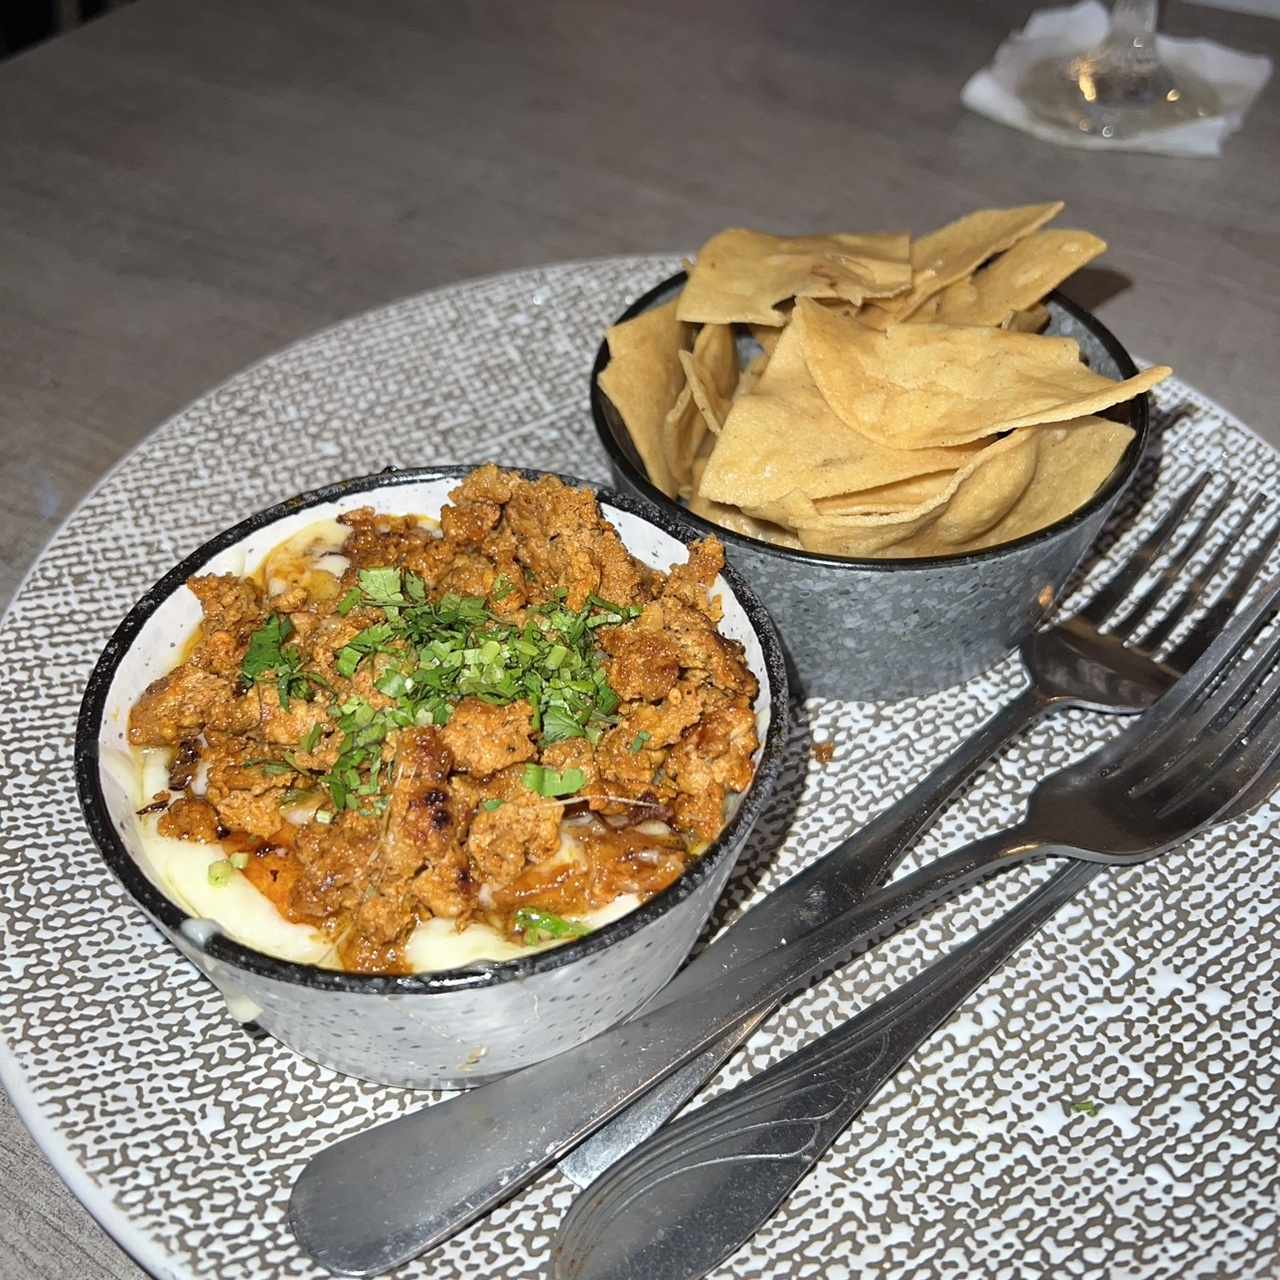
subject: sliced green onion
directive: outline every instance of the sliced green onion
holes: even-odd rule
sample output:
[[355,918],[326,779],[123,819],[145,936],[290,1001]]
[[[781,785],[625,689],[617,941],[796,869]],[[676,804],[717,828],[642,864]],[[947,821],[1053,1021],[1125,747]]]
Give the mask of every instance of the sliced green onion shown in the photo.
[[515,914],[513,923],[516,931],[523,934],[526,945],[534,945],[538,942],[553,939],[568,939],[581,937],[591,932],[590,927],[583,923],[531,908],[521,908]]
[[585,784],[586,778],[584,771],[578,768],[569,768],[562,771],[558,771],[542,765],[530,764],[525,767],[522,779],[524,786],[534,792],[548,798],[563,797],[577,792]]

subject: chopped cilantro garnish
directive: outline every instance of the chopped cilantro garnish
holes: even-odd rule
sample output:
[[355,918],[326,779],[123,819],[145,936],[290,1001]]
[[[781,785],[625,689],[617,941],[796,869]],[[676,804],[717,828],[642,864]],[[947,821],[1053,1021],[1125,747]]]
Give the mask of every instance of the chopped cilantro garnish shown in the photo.
[[360,570],[358,576],[360,587],[370,602],[380,606],[393,605],[398,606],[406,603],[402,590],[401,572],[398,568],[386,567]]
[[[341,737],[335,762],[323,775],[307,774],[308,784],[326,790],[335,812],[379,813],[385,806],[384,741],[399,728],[447,724],[458,700],[471,697],[500,706],[523,700],[532,707],[532,726],[544,745],[581,738],[594,743],[615,723],[619,699],[610,687],[595,637],[598,628],[632,621],[642,610],[591,596],[577,612],[566,607],[567,589],[555,588],[550,602],[527,609],[520,625],[491,613],[486,598],[449,593],[431,602],[424,579],[409,570],[380,566],[358,571],[358,583],[341,598],[336,610],[344,617],[357,608],[379,610],[382,618],[361,629],[334,652],[334,671],[347,681],[368,667],[378,706],[303,670],[299,648],[285,644],[293,630],[288,617],[273,617],[252,639],[241,670],[248,681],[274,676],[285,710],[290,697],[312,698],[315,685],[334,695],[327,709]],[[548,799],[572,795],[586,783],[583,771],[529,766],[525,784]],[[304,754],[317,748],[325,731],[314,725],[298,745]],[[515,590],[508,578],[499,574],[489,595],[496,602]],[[284,772],[287,767],[271,761],[271,768]]]
[[281,709],[288,711],[292,697],[310,701],[314,694],[311,676],[302,670],[302,656],[296,645],[285,646],[285,642],[293,632],[293,624],[286,615],[273,615],[251,635],[241,666],[241,677],[248,685],[274,676]]
[[248,681],[253,681],[279,667],[284,661],[282,654],[283,643],[293,633],[293,624],[286,615],[272,615],[263,626],[256,630],[251,636],[241,664],[241,674]]
[[1085,1114],[1092,1116],[1097,1114],[1099,1109],[1097,1104],[1090,1100],[1084,1100],[1069,1104],[1069,1112]]
[[245,768],[255,768],[270,776],[279,776],[294,772],[294,768],[290,764],[272,760],[258,759],[245,762]]
[[638,754],[645,746],[649,741],[651,736],[649,732],[641,730],[637,733],[629,745],[628,749],[630,754]]
[[487,798],[482,801],[480,807],[487,812],[493,812],[501,808],[504,802],[500,799],[494,798]]
[[500,706],[523,698],[534,708],[533,725],[544,744],[584,737],[593,742],[614,723],[618,700],[610,686],[592,635],[597,626],[625,622],[641,611],[593,598],[575,614],[562,605],[567,593],[561,588],[550,603],[529,610],[520,626],[491,614],[484,598],[448,593],[435,603],[426,602],[422,580],[407,571],[368,569],[359,573],[363,605],[382,609],[386,620],[363,629],[336,652],[336,670],[351,679],[367,656],[381,654],[374,687],[396,703],[395,726],[446,724],[454,702],[471,696]]
[[585,727],[564,706],[552,705],[543,713],[541,730],[543,742],[552,743],[585,736]]
[[560,771],[542,765],[528,764],[524,770],[522,780],[525,787],[538,794],[548,798],[556,798],[574,794],[585,784],[586,778],[584,771],[578,768],[570,768]]
[[568,939],[581,937],[591,932],[590,927],[581,922],[571,920],[546,912],[530,908],[521,908],[515,914],[513,921],[515,931],[523,934],[525,944],[531,946],[543,941],[555,939]]

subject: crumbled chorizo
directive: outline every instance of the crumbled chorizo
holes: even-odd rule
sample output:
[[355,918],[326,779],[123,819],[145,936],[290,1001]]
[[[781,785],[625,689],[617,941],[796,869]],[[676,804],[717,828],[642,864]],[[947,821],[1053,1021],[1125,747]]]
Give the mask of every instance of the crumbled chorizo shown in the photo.
[[457,704],[443,733],[444,740],[460,768],[478,776],[486,776],[506,767],[531,759],[537,752],[532,740],[532,708],[527,702],[519,701],[503,706],[494,705],[474,698],[465,698]]
[[741,646],[718,633],[721,603],[711,595],[724,555],[715,538],[691,546],[687,563],[660,574],[631,556],[591,494],[548,477],[529,481],[487,465],[466,476],[435,523],[365,508],[345,513],[342,579],[319,568],[271,579],[272,596],[256,580],[212,575],[191,580],[205,618],[187,661],[146,689],[130,715],[129,738],[135,746],[178,748],[170,763],[172,799],[158,824],[165,835],[251,852],[245,874],[289,919],[314,925],[332,939],[344,968],[372,972],[398,971],[414,926],[433,916],[461,927],[477,917],[519,938],[522,907],[574,917],[633,892],[643,898],[662,890],[721,829],[727,795],[748,786],[757,739],[752,705],[758,690]]
[[228,830],[220,824],[217,813],[212,806],[205,801],[197,798],[182,796],[175,800],[159,818],[157,824],[158,833],[166,837],[189,840],[200,843],[216,843]]
[[484,882],[494,892],[505,890],[515,881],[528,865],[544,861],[558,851],[560,843],[560,823],[563,805],[531,797],[508,801],[493,809],[479,811],[472,822],[466,845],[475,880]]
[[611,657],[608,670],[609,682],[618,697],[624,701],[658,702],[665,698],[675,684],[680,672],[680,652],[663,632],[648,628],[640,628],[633,625],[606,629],[600,638],[601,646]]
[[142,747],[177,746],[182,740],[198,736],[206,726],[233,733],[247,733],[257,721],[257,701],[238,695],[225,679],[189,663],[183,665],[149,685],[131,710],[128,735],[131,745]]

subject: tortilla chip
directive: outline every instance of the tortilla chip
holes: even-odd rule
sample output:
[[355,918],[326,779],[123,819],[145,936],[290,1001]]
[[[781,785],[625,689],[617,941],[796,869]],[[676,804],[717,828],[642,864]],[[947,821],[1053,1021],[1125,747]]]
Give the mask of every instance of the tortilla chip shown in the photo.
[[[706,433],[705,425],[698,407],[693,401],[691,389],[687,382],[680,391],[675,403],[667,414],[662,427],[662,443],[666,468],[674,484],[678,496],[686,496],[691,488],[690,480],[692,459]],[[688,352],[680,352],[681,356],[687,356]]]
[[781,335],[782,327],[756,324],[749,324],[748,329],[752,338],[762,349],[763,353],[767,356],[771,355]]
[[955,472],[949,471],[918,476],[859,492],[815,499],[814,506],[825,514],[867,514],[877,512],[883,513],[907,510],[929,502],[943,494],[952,482]]
[[891,550],[925,528],[936,519],[936,514],[928,514],[895,518],[886,517],[860,525],[800,527],[797,531],[797,536],[803,549],[812,552],[847,558],[878,558],[881,553],[895,557],[898,552]]
[[1120,383],[1096,374],[1081,363],[1075,340],[982,327],[961,327],[937,324],[899,325],[881,333],[802,300],[788,332],[802,328],[808,369],[834,415],[866,438],[891,449],[921,451],[962,444],[1015,428],[1082,417],[1134,398],[1170,375],[1170,368],[1158,365]]
[[735,400],[752,391],[764,373],[770,358],[770,353],[762,351],[742,371],[734,395]]
[[863,317],[864,323],[882,329],[908,318],[928,300],[951,284],[967,276],[993,255],[1008,248],[1055,217],[1064,206],[1060,200],[1051,203],[1000,210],[981,210],[961,218],[913,242],[911,248],[912,284],[910,290],[886,302],[868,306]]
[[685,381],[678,353],[688,345],[689,328],[677,320],[675,300],[606,330],[611,359],[597,381],[620,414],[652,483],[669,496],[676,496],[678,485],[668,466],[663,437],[664,423]]
[[[918,541],[926,530],[932,531],[932,542],[965,542],[998,522],[1020,498],[1030,482],[1036,466],[1036,432],[1023,431],[989,443],[949,477],[943,487],[912,508],[891,512],[836,512],[819,509],[814,502],[793,491],[773,507],[798,531],[804,546],[834,554],[862,555],[909,540]],[[935,554],[931,550],[915,554]]]
[[729,229],[704,243],[678,301],[678,319],[688,322],[715,323],[747,322],[770,326],[784,325],[787,316],[774,305],[794,297],[839,297],[858,304],[868,297],[889,297],[907,290],[912,282],[908,238],[905,234],[780,237],[745,229]]
[[1050,313],[1047,307],[1041,303],[1024,310],[1014,312],[1001,327],[1014,332],[1033,333],[1042,332],[1050,322]]
[[682,353],[681,360],[694,399],[701,411],[709,430],[718,435],[727,415],[739,375],[736,345],[732,329],[726,325],[704,325],[697,336],[691,357]]
[[949,471],[911,478],[863,491],[813,499],[796,489],[780,498],[749,507],[746,513],[755,518],[791,527],[861,523],[864,517],[898,515],[905,519],[929,513],[949,499],[957,484],[958,468]]
[[[1086,232],[1069,230],[1050,230],[1027,236],[969,279],[955,282],[929,302],[937,304],[932,313],[937,322],[958,325],[1003,325],[1012,313],[1030,308],[1075,271],[1105,251],[1107,246],[1101,239]],[[913,321],[922,320],[925,307],[912,316]]]
[[714,445],[714,438],[708,436],[704,441],[703,445],[693,463],[691,473],[691,493],[696,496],[701,490],[702,476],[705,470],[710,454],[711,449]]
[[834,414],[810,374],[805,357],[809,304],[784,331],[762,378],[750,394],[735,399],[702,478],[701,493],[706,497],[751,511],[798,488],[811,498],[871,489],[914,476],[956,469],[976,451],[972,445],[957,449],[896,449],[884,446],[849,428]]
[[1012,541],[1064,519],[1094,496],[1120,462],[1136,433],[1129,426],[1092,415],[1035,430],[1040,442],[1037,471],[1034,479],[1015,506],[997,523],[960,550],[979,549]]
[[777,545],[800,549],[801,542],[795,533],[778,525],[755,519],[734,506],[719,503],[696,494],[688,502],[688,509],[722,528]]
[[736,345],[730,326],[704,325],[695,339],[692,352],[677,352],[685,384],[663,423],[663,443],[668,469],[683,497],[690,489],[691,466],[709,429],[718,433],[738,377]]
[[[937,295],[926,300],[911,316],[909,323],[933,323],[936,319],[942,295]],[[968,281],[962,280],[948,288],[959,288],[967,285]],[[884,327],[874,325],[870,327]]]
[[798,534],[805,549],[846,556],[884,555],[896,558],[960,554],[1013,541],[1062,520],[1087,502],[1107,480],[1121,460],[1135,433],[1130,427],[1101,418],[1089,417],[1016,432],[990,446],[958,482],[949,499],[929,511],[903,513],[894,517],[832,519],[799,528]]
[[718,436],[732,401],[732,396],[722,396],[713,379],[707,377],[705,372],[690,353],[681,353],[681,360],[685,370],[688,387],[705,429]]

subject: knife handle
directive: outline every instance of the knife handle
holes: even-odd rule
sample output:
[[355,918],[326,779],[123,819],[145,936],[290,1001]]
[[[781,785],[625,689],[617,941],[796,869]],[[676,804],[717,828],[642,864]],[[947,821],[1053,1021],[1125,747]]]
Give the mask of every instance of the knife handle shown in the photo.
[[747,1242],[897,1068],[1044,923],[1104,869],[1098,863],[1073,863],[981,933],[851,1020],[751,1080],[676,1121],[610,1169],[577,1197],[562,1223],[553,1252],[552,1277],[561,1280],[697,1280]]
[[[888,880],[917,839],[931,826],[957,790],[1008,742],[1056,704],[1033,685],[1028,685],[937,765],[904,796],[788,883],[784,891],[800,908],[784,919],[781,897],[765,911],[752,909],[657,996],[654,1005],[665,1003],[704,980],[704,962],[731,965],[758,954],[796,932],[818,926],[833,912],[861,899]],[[774,1010],[766,1009],[744,1019],[689,1064],[664,1079],[560,1160],[558,1169],[580,1187],[586,1186],[664,1124],[692,1098]],[[827,887],[821,897],[797,893],[806,879]],[[800,916],[814,902],[821,903],[821,912]]]

